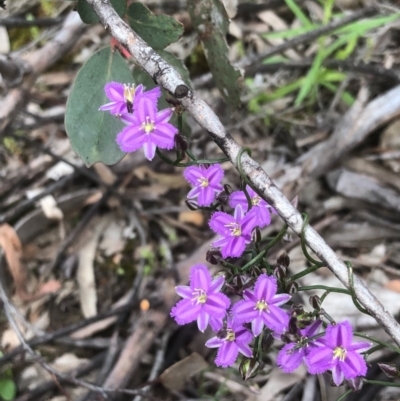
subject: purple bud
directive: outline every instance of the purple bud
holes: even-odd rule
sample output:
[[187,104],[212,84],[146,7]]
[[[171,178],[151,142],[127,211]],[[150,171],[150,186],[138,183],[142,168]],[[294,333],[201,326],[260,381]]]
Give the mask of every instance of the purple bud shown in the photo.
[[176,134],[174,138],[175,144],[175,148],[177,151],[184,152],[188,149],[189,146],[187,138],[179,134]]
[[206,254],[206,261],[211,264],[214,265],[220,264],[219,263],[219,261],[222,256],[219,250],[208,250]]
[[363,386],[364,383],[361,377],[357,376],[357,377],[350,379],[347,380],[347,382],[350,388],[355,392],[357,392],[361,390]]
[[218,198],[216,198],[219,203],[223,205],[226,204],[229,198],[228,194],[224,191],[223,191],[216,197]]
[[295,318],[294,316],[290,318],[288,328],[288,333],[291,334],[296,335],[298,331],[297,322],[296,316]]
[[294,304],[291,307],[293,314],[299,316],[297,315],[302,315],[304,312],[304,308],[302,304],[298,303]]
[[261,242],[262,238],[261,231],[259,227],[258,226],[254,228],[252,232],[252,237],[251,235],[252,240],[255,244],[259,244]]
[[391,363],[378,363],[379,368],[380,368],[385,375],[390,378],[394,378],[399,376],[399,371],[395,364]]
[[285,278],[287,274],[287,270],[285,266],[281,265],[278,265],[274,270],[274,274],[276,278],[280,281],[284,281]]
[[286,290],[285,292],[289,293],[287,294],[292,294],[297,292],[298,286],[299,285],[295,282],[289,282],[286,286]]
[[320,310],[321,306],[321,301],[319,297],[320,296],[314,295],[312,296],[310,296],[309,301],[310,305],[315,309]]
[[284,252],[278,257],[277,262],[280,265],[282,265],[287,268],[290,264],[290,259],[286,252]]
[[232,189],[230,185],[228,184],[224,184],[224,186],[223,187],[225,192],[229,195],[232,193]]

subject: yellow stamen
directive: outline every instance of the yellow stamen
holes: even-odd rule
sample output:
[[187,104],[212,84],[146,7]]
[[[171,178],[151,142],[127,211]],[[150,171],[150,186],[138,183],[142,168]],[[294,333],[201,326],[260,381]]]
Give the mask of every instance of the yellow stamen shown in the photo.
[[152,133],[150,132],[154,131],[155,127],[154,121],[151,121],[149,117],[146,117],[146,121],[142,123],[141,127],[145,132],[147,134]]
[[251,198],[251,202],[253,206],[257,206],[260,203],[261,199],[258,195],[255,195],[255,196]]
[[233,330],[231,329],[227,329],[227,334],[225,338],[226,341],[234,341],[235,339],[235,334]]
[[258,301],[257,302],[255,308],[256,309],[260,311],[262,311],[266,310],[268,313],[269,309],[268,305],[265,300],[260,300]]
[[196,301],[197,301],[197,304],[202,304],[206,303],[207,299],[207,294],[203,291],[205,290],[199,289],[195,289],[194,293],[193,291],[194,298],[191,300]]
[[196,180],[200,183],[200,186],[204,188],[204,187],[208,187],[209,186],[209,182],[207,178],[206,177],[202,177]]
[[230,231],[232,236],[241,236],[242,232],[241,231],[241,227],[238,223],[234,222],[225,225],[225,227],[229,228]]
[[125,102],[130,102],[132,105],[134,100],[135,94],[135,89],[134,85],[124,84],[124,98]]
[[347,350],[345,348],[341,347],[337,347],[333,350],[333,354],[334,358],[338,358],[339,360],[343,362],[345,359],[347,354]]

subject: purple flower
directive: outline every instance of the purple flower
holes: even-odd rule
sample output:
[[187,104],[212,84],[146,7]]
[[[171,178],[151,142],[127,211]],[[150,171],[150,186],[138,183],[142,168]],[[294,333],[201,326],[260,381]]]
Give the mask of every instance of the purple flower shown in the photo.
[[125,113],[132,113],[136,108],[137,101],[141,99],[146,99],[154,104],[155,109],[157,106],[158,99],[161,95],[161,91],[159,87],[157,87],[145,93],[143,85],[138,85],[135,90],[134,85],[124,84],[116,82],[110,82],[106,84],[104,88],[106,95],[111,102],[103,105],[98,109],[101,111],[110,111],[111,114],[119,116]]
[[206,266],[200,264],[192,267],[190,274],[190,286],[177,286],[176,291],[183,299],[174,306],[171,311],[171,315],[180,326],[191,322],[197,320],[198,327],[200,331],[204,332],[209,323],[215,332],[222,327],[222,322],[230,303],[229,297],[219,292],[225,282],[224,276],[220,276],[212,280],[210,273]]
[[226,328],[224,328],[214,337],[207,341],[205,345],[210,348],[219,348],[217,354],[215,361],[215,365],[225,368],[233,365],[238,356],[239,352],[247,357],[252,357],[252,351],[248,344],[251,342],[253,337],[250,331],[241,324],[235,321],[231,317],[227,321]]
[[[276,213],[274,209],[254,191],[251,187],[247,185],[246,189],[251,199],[252,207],[250,211],[252,213],[257,213],[258,225],[259,227],[263,227],[268,226],[271,222],[271,212]],[[229,202],[230,206],[234,208],[238,205],[241,205],[245,213],[248,209],[248,202],[244,191],[236,191],[231,194],[229,198]]]
[[168,122],[173,113],[173,109],[167,109],[157,112],[153,103],[147,99],[140,99],[136,102],[137,107],[134,114],[122,114],[121,119],[127,126],[118,134],[116,140],[122,151],[127,152],[133,152],[143,147],[145,156],[149,161],[154,158],[157,146],[163,149],[172,149],[174,146],[174,138],[177,132],[177,128],[170,124]]
[[319,338],[308,342],[308,338],[315,336],[318,332],[321,325],[321,320],[315,320],[312,324],[301,330],[299,330],[300,336],[297,342],[292,342],[285,345],[278,354],[277,359],[277,364],[284,372],[288,373],[292,372],[299,367],[302,362],[307,363],[306,356],[314,349],[323,344]]
[[193,186],[192,190],[188,193],[187,198],[190,199],[198,197],[198,206],[210,206],[218,193],[222,191],[223,188],[221,183],[224,173],[222,167],[218,164],[214,164],[207,168],[201,165],[199,166],[191,166],[186,168],[183,174],[186,180]]
[[331,369],[332,373],[333,382],[338,386],[342,383],[344,379],[352,379],[359,376],[364,376],[367,371],[367,366],[365,360],[360,354],[370,348],[371,344],[367,342],[353,342],[353,333],[351,325],[348,321],[344,321],[335,325],[328,325],[325,336],[321,340],[324,346],[312,350],[307,357],[308,366],[310,374],[319,374]]
[[228,214],[224,212],[215,212],[212,216],[209,222],[209,225],[212,230],[222,236],[210,245],[217,248],[221,248],[221,251],[223,258],[232,257],[240,257],[243,253],[247,244],[251,242],[251,232],[257,224],[257,218],[255,214],[248,214],[245,216],[241,206],[237,205],[234,212],[234,216]]
[[264,325],[278,334],[283,333],[287,327],[289,322],[289,315],[282,309],[279,306],[288,302],[291,296],[287,294],[277,294],[277,282],[274,277],[263,274],[258,277],[253,291],[245,290],[243,294],[245,299],[240,301],[233,306],[232,315],[234,319],[242,323],[247,322],[251,322],[254,336],[258,336],[262,331]]

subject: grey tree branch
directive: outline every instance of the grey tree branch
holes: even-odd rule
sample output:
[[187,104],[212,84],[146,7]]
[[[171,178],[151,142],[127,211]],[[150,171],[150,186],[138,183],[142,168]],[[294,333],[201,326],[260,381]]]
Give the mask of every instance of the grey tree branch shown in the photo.
[[[251,183],[276,210],[281,217],[298,236],[302,233],[303,220],[301,215],[286,198],[256,161],[244,153],[239,161],[238,157],[243,150],[226,131],[219,119],[210,107],[193,91],[189,91],[187,96],[180,99],[183,105],[197,122],[203,127],[231,161],[236,168],[240,163],[242,172],[247,175]],[[135,33],[131,29],[116,13],[108,1],[100,0],[87,0],[108,32],[125,47],[128,49],[136,63],[142,67],[155,81],[173,95],[178,86],[185,84],[178,72],[167,63]],[[358,278],[354,277],[354,289],[357,297],[360,302],[395,341],[400,347],[400,326],[393,317],[387,312],[379,301]],[[307,226],[304,231],[305,240],[307,244],[330,269],[346,287],[350,288],[348,268],[315,230],[311,226]]]

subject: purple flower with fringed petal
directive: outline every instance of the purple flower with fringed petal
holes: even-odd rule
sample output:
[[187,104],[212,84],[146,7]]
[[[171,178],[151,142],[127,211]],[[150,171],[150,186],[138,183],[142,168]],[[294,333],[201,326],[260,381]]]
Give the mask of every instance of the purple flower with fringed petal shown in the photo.
[[223,212],[215,212],[212,216],[209,222],[210,228],[222,237],[212,243],[211,246],[222,249],[221,251],[223,258],[232,257],[240,257],[243,253],[247,244],[251,242],[251,233],[255,226],[257,226],[257,217],[253,214],[249,214],[245,215],[241,206],[239,204],[235,209],[233,216]]
[[[263,227],[268,226],[271,222],[271,213],[276,213],[276,211],[264,200],[249,186],[247,184],[246,188],[247,192],[251,199],[252,207],[249,213],[256,213],[258,220],[258,226]],[[234,208],[240,204],[245,212],[248,210],[248,202],[244,191],[233,191],[229,198],[229,202],[230,206]]]
[[272,276],[263,274],[258,277],[253,291],[245,290],[243,294],[244,300],[240,301],[233,306],[232,311],[233,318],[239,322],[244,323],[251,323],[254,336],[260,335],[264,326],[265,326],[273,331],[277,334],[281,334],[287,329],[289,321],[289,314],[279,306],[288,302],[291,297],[289,294],[277,294],[277,280]]
[[238,356],[239,352],[247,357],[252,357],[252,351],[248,344],[253,340],[253,336],[251,332],[241,324],[235,321],[231,318],[227,318],[226,328],[224,328],[214,337],[207,341],[205,345],[210,348],[219,348],[217,354],[215,361],[215,365],[225,368],[233,365]]
[[161,95],[161,91],[159,87],[157,87],[145,93],[143,85],[138,85],[135,89],[134,85],[118,83],[119,82],[110,82],[105,85],[104,90],[108,98],[111,102],[103,105],[98,109],[101,111],[109,111],[111,114],[119,116],[125,113],[133,113],[139,100],[144,99],[150,102],[156,110],[158,100]]
[[186,180],[193,186],[192,190],[188,193],[187,198],[190,199],[197,198],[198,206],[210,206],[214,200],[217,194],[223,190],[221,183],[224,173],[224,172],[220,164],[214,164],[207,168],[204,166],[190,166],[185,169],[183,174]]
[[277,361],[278,366],[286,373],[291,373],[300,366],[302,362],[307,363],[306,357],[310,352],[323,344],[320,339],[316,339],[309,341],[308,339],[316,335],[321,327],[322,321],[320,320],[316,320],[304,329],[299,330],[300,337],[298,341],[289,343],[284,346],[278,354]]
[[207,327],[209,323],[214,330],[218,331],[222,326],[226,311],[230,305],[230,301],[228,297],[220,292],[225,282],[225,278],[221,275],[213,280],[206,266],[200,264],[192,267],[190,274],[190,286],[177,286],[176,291],[183,299],[176,304],[171,311],[171,315],[180,326],[197,320],[199,330],[203,332]]
[[348,321],[344,321],[335,325],[329,325],[326,330],[325,336],[321,340],[324,345],[313,350],[308,354],[307,359],[308,369],[311,374],[319,374],[331,369],[333,381],[337,386],[341,385],[344,379],[353,379],[359,376],[365,376],[367,369],[366,362],[360,353],[368,350],[372,345],[368,342],[353,342],[353,331],[351,325]]
[[146,99],[141,99],[136,103],[137,107],[134,114],[122,114],[121,119],[127,126],[116,136],[116,141],[123,152],[133,152],[143,147],[145,156],[149,161],[154,158],[157,147],[164,149],[172,149],[174,146],[174,138],[178,130],[172,125],[168,123],[173,113],[173,109],[167,109],[157,112],[153,104]]

